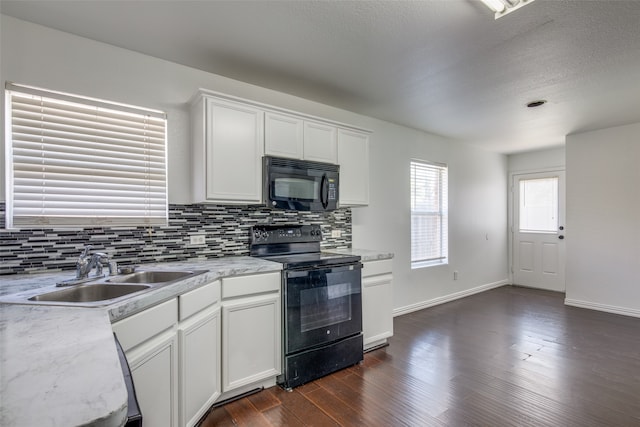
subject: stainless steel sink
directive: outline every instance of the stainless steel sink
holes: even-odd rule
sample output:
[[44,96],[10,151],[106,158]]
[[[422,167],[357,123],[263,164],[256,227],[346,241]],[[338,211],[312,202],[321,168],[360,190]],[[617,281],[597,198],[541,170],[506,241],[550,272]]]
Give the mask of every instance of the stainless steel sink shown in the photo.
[[154,284],[170,282],[187,278],[201,273],[202,272],[184,271],[163,271],[159,270],[157,271],[142,271],[122,276],[116,276],[108,279],[109,282],[122,283],[137,283]]
[[78,303],[87,302],[95,302],[99,301],[110,300],[138,292],[149,289],[151,285],[145,285],[105,284],[102,283],[98,284],[80,285],[74,287],[38,295],[29,298],[30,301],[65,302],[74,302]]
[[107,306],[131,297],[139,296],[145,292],[159,289],[207,272],[208,270],[145,270],[134,273],[114,276],[104,278],[88,278],[89,282],[61,288],[43,290],[38,294],[32,291],[0,297],[0,302],[5,303],[89,307],[96,307]]

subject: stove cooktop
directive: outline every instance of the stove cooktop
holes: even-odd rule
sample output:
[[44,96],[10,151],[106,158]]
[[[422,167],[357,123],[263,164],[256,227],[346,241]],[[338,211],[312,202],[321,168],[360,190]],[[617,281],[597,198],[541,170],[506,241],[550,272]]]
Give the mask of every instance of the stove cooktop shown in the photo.
[[282,263],[285,269],[309,267],[310,266],[330,266],[342,264],[351,264],[359,262],[362,258],[359,256],[338,254],[326,252],[311,252],[313,253],[308,253],[285,255],[261,256],[261,258],[276,262]]

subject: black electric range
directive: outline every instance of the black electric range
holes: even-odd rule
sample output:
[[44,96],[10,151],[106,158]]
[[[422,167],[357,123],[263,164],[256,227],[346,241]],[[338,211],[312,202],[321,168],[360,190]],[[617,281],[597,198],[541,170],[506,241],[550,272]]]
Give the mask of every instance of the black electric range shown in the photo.
[[321,252],[320,245],[322,235],[320,225],[271,225],[267,226],[255,226],[251,229],[250,250],[251,255],[283,264],[282,284],[283,354],[283,372],[278,378],[278,383],[285,388],[289,389],[363,361],[361,278],[362,265],[358,256]]

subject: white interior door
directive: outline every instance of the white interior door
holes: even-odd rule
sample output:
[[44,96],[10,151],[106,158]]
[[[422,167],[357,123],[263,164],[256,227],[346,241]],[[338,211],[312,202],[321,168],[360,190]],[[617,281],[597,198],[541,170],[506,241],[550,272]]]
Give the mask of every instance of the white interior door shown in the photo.
[[513,175],[513,253],[512,260],[513,283],[518,285],[565,292],[565,175],[563,170],[549,172]]

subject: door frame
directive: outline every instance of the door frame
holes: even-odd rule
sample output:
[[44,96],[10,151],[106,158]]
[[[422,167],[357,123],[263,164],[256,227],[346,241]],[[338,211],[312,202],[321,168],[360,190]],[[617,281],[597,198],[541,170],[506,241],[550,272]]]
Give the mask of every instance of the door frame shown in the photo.
[[[510,171],[508,181],[508,245],[508,273],[509,283],[513,284],[514,278],[514,262],[513,253],[515,233],[514,224],[515,203],[517,202],[514,197],[514,178],[519,175],[525,175],[541,173],[564,172],[566,177],[566,167],[551,167],[549,168],[545,168],[533,169]],[[565,207],[566,205],[566,190],[565,192]]]

